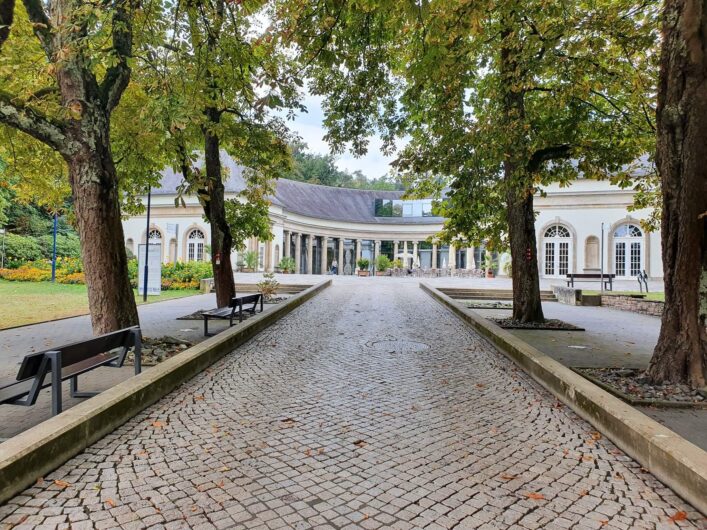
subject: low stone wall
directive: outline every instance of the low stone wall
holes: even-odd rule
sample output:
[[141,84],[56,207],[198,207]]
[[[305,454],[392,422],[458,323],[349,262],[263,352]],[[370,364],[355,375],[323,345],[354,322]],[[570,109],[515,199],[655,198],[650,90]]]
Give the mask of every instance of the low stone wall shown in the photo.
[[601,305],[607,307],[613,307],[619,309],[658,317],[662,316],[664,306],[664,302],[647,300],[624,295],[603,295],[601,298]]
[[552,290],[556,297],[558,302],[569,305],[582,305],[582,293],[581,289],[577,289],[572,287],[567,287],[563,286],[553,285]]

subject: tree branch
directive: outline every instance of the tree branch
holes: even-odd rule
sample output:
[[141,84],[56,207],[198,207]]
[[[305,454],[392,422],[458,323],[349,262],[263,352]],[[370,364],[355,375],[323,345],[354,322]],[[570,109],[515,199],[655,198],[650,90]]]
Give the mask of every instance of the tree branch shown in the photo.
[[67,138],[64,128],[64,124],[48,117],[22,104],[15,103],[9,94],[0,91],[0,123],[7,125],[23,132],[46,144],[64,156],[73,154],[73,149]]
[[530,158],[527,165],[527,169],[528,173],[536,173],[539,169],[542,163],[546,161],[560,159],[566,159],[570,157],[572,150],[571,144],[562,144],[560,145],[552,146],[536,150]]
[[38,39],[46,55],[50,62],[53,60],[54,50],[52,39],[52,25],[45,11],[42,0],[22,0],[33,28],[34,34]]
[[9,36],[11,27],[13,22],[15,0],[0,0],[0,49]]
[[100,87],[101,99],[109,113],[117,106],[123,93],[129,84],[131,71],[127,61],[132,52],[132,28],[131,17],[125,6],[126,1],[121,1],[116,6],[112,21],[113,28],[112,32],[113,48],[117,56],[118,63],[108,69]]

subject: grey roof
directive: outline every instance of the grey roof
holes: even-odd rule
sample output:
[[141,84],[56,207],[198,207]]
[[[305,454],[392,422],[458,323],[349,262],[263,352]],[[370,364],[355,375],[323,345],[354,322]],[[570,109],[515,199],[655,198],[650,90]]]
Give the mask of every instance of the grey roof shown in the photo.
[[[445,219],[438,217],[411,218],[397,217],[374,217],[374,199],[401,199],[402,191],[363,190],[323,186],[284,179],[277,180],[275,195],[270,198],[273,203],[282,207],[285,211],[320,219],[349,222],[380,224],[441,224]],[[246,187],[243,177],[243,167],[239,165],[229,156],[224,154],[221,161],[227,171],[228,177],[225,183],[226,193],[238,193]],[[167,195],[174,194],[182,179],[182,175],[170,168],[163,171],[160,188],[152,190],[155,195]]]

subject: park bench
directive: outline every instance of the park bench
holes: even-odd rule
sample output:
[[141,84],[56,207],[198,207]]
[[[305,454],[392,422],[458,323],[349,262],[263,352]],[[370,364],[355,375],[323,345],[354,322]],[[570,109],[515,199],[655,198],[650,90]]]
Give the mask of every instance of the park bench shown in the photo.
[[233,323],[237,310],[240,323],[243,319],[244,304],[253,303],[252,307],[244,309],[254,315],[259,302],[260,304],[260,312],[263,312],[263,297],[261,293],[237,297],[233,297],[227,307],[219,308],[202,313],[204,321],[204,336],[214,335],[208,333],[208,323],[210,319],[221,319],[228,320],[231,327]]
[[[29,354],[24,357],[15,381],[0,381],[0,404],[11,404],[25,406],[31,406],[35,404],[41,389],[52,386],[52,415],[59,414],[62,410],[62,381],[69,379],[71,397],[92,397],[99,392],[78,392],[78,376],[101,366],[122,367],[130,347],[134,347],[134,355],[135,375],[141,372],[141,333],[138,326],[120,330],[82,341],[40,352]],[[45,381],[47,374],[51,374],[50,381]]]
[[615,274],[587,273],[569,273],[567,276],[567,287],[574,287],[575,281],[581,282],[582,281],[596,281],[603,282],[604,288],[610,291],[613,290],[613,280],[616,276]]

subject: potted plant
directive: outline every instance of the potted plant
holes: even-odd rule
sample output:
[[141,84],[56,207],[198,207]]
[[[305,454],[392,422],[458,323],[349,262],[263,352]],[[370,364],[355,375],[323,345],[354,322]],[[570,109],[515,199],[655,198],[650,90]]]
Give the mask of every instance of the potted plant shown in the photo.
[[290,273],[294,273],[295,269],[295,261],[293,257],[287,256],[281,259],[279,263],[279,267],[282,273],[286,274]]
[[486,274],[486,278],[494,278],[494,270],[495,261],[493,257],[491,252],[487,251],[486,250],[484,259],[485,263]]
[[376,275],[381,276],[385,275],[387,270],[391,267],[391,260],[385,255],[378,255],[376,259]]
[[243,260],[246,266],[243,268],[243,272],[253,272],[257,269],[258,265],[259,257],[257,252],[253,251],[247,251],[243,256]]
[[368,267],[369,269],[370,262],[369,260],[365,258],[360,258],[362,259],[357,260],[358,271],[357,272],[358,276],[369,276],[369,272]]
[[393,261],[393,267],[397,269],[402,269],[403,267],[403,263],[402,259],[398,258]]

